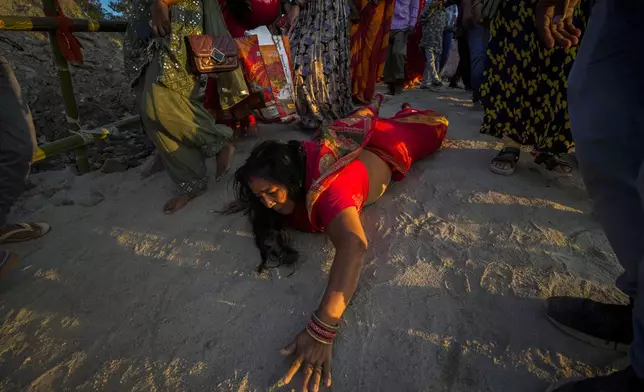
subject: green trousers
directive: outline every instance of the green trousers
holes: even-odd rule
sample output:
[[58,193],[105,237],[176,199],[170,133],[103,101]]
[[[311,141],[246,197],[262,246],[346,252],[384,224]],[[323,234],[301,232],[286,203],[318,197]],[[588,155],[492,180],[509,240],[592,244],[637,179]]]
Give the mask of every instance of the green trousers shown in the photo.
[[407,42],[409,33],[404,30],[390,30],[389,43],[385,65],[383,73],[383,81],[388,84],[399,82],[405,79],[405,69],[407,54]]
[[198,194],[206,189],[208,181],[205,159],[215,155],[232,140],[233,132],[229,127],[217,123],[197,97],[198,87],[188,96],[170,89],[159,82],[160,68],[160,61],[155,56],[140,77],[135,87],[137,103],[143,126],[149,138],[153,141],[167,171],[178,188],[179,194]]

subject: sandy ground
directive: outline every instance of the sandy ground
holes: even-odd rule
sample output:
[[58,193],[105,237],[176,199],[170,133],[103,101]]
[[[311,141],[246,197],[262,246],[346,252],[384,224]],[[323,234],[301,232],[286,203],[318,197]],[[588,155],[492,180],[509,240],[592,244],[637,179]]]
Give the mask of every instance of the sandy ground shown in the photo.
[[[274,270],[271,277],[254,273],[259,260],[246,221],[240,217],[223,217],[211,212],[232,199],[231,184],[212,183],[209,191],[175,216],[162,215],[162,206],[174,188],[164,173],[141,182],[138,169],[116,174],[93,173],[77,178],[69,172],[51,172],[31,177],[34,186],[16,208],[15,217],[49,221],[55,230],[39,241],[8,247],[22,255],[22,264],[0,283],[0,391],[267,391],[281,378],[289,363],[276,352],[304,326],[310,311],[316,307],[326,283],[334,249],[324,235],[297,234],[296,243],[307,259],[299,268]],[[449,140],[440,152],[416,165],[406,180],[393,186],[377,204],[364,210],[363,222],[371,244],[357,293],[344,317],[342,331],[334,347],[334,391],[543,391],[552,381],[573,375],[590,375],[608,372],[620,356],[610,351],[590,347],[557,331],[543,316],[544,298],[553,295],[575,295],[610,301],[624,300],[612,285],[620,269],[595,219],[578,175],[558,178],[537,168],[525,153],[515,177],[492,175],[487,166],[500,142],[478,134],[481,113],[470,108],[464,90],[413,91],[385,103],[381,115],[392,115],[405,99],[420,108],[435,108],[450,117]],[[305,138],[287,126],[266,126],[261,133],[262,138]],[[242,141],[234,162],[240,164],[257,140]]]

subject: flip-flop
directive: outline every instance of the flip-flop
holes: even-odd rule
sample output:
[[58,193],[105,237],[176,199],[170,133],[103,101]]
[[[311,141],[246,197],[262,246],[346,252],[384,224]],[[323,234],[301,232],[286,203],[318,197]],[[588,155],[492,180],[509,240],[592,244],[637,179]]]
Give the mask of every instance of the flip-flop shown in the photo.
[[534,163],[538,164],[542,164],[550,171],[554,171],[560,173],[567,174],[572,173],[573,169],[571,165],[556,154],[541,152],[535,152],[536,155]]
[[12,269],[18,262],[19,260],[18,254],[4,250],[0,250],[0,278],[6,276],[11,268]]
[[[520,155],[520,149],[513,147],[504,147],[491,161],[489,167],[492,172],[496,174],[504,175],[508,176],[514,174]],[[508,169],[500,169],[493,164],[496,162],[509,163],[511,167]]]
[[41,237],[49,232],[52,228],[47,223],[20,223],[12,225],[13,229],[8,231],[0,236],[0,244],[22,242],[32,240]]

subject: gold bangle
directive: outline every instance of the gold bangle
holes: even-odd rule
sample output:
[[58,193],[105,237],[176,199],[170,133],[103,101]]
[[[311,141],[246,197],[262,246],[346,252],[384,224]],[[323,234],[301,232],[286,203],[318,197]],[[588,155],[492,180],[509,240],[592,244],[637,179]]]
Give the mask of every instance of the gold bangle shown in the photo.
[[313,312],[313,314],[312,316],[316,322],[320,324],[324,327],[333,331],[337,331],[339,328],[339,324],[335,326],[332,326],[324,322]]

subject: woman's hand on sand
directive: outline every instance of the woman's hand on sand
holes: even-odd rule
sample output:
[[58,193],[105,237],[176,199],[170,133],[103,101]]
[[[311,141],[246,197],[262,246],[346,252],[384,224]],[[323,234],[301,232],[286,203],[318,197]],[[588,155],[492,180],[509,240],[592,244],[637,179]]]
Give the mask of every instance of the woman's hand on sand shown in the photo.
[[153,31],[156,36],[163,37],[171,33],[171,28],[169,8],[168,4],[163,0],[155,0],[152,5],[150,10],[152,18],[152,27]]
[[535,22],[538,33],[545,47],[549,49],[553,47],[557,44],[562,47],[567,48],[578,44],[581,31],[573,25],[574,11],[580,0],[539,0],[535,8]]
[[332,383],[331,376],[331,367],[332,345],[320,343],[311,337],[305,329],[296,336],[298,337],[280,351],[281,355],[288,356],[295,355],[295,359],[290,368],[279,384],[281,386],[289,384],[296,373],[301,369],[303,370],[304,378],[301,391],[305,392],[310,390],[314,392],[319,391],[321,380],[324,371],[324,385],[329,389]]
[[288,12],[286,21],[288,30],[287,35],[289,35],[290,36],[294,29],[298,21],[300,12],[300,6],[298,5],[292,5],[289,11]]

